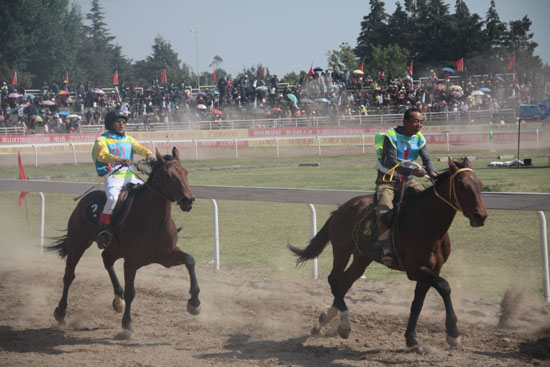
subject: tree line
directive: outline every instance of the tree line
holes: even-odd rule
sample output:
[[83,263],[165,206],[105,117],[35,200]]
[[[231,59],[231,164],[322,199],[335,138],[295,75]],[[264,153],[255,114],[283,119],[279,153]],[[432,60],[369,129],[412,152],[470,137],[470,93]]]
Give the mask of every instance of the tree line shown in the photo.
[[[453,14],[442,0],[404,0],[403,6],[398,0],[394,14],[386,14],[384,1],[370,0],[370,12],[363,17],[356,47],[343,42],[339,49],[327,52],[328,67],[351,71],[364,64],[366,72],[376,76],[383,69],[387,75],[403,76],[412,61],[415,78],[429,69],[455,65],[456,60],[463,58],[466,74],[493,74],[505,72],[510,58],[514,57],[518,78],[542,83],[550,78],[550,69],[533,53],[537,45],[530,30],[531,22],[527,16],[507,23],[501,21],[493,0],[484,18],[470,12],[463,0],[456,0]],[[16,70],[19,84],[29,88],[39,88],[44,81],[63,81],[68,72],[71,86],[89,81],[104,86],[112,86],[112,74],[117,70],[122,79],[139,86],[150,85],[152,76],[165,69],[170,81],[177,84],[181,82],[196,87],[197,77],[190,66],[181,61],[169,42],[159,35],[154,40],[150,55],[143,60],[134,61],[127,58],[106,25],[100,0],[92,0],[89,12],[83,13],[79,5],[66,0],[20,0],[0,2],[0,74],[7,83]],[[223,59],[216,55],[210,66],[216,68],[217,79],[228,76],[221,66]],[[258,65],[243,70],[237,77],[243,73],[256,78],[267,68]],[[296,83],[304,71],[283,75],[282,82]],[[202,84],[212,83],[212,73],[205,72],[200,75]]]
[[[453,13],[450,12],[450,7],[441,0],[404,0],[403,5],[397,1],[395,11],[391,14],[386,13],[384,0],[370,0],[370,11],[362,20],[360,33],[357,38],[357,45],[353,47],[346,43],[341,44],[339,49],[328,52],[330,66],[340,68],[356,68],[363,63],[370,75],[378,75],[379,71],[383,70],[396,76],[404,75],[412,61],[414,76],[427,74],[430,69],[438,70],[443,67],[450,67],[456,70],[456,61],[462,59],[464,63],[464,74],[469,75],[494,75],[515,71],[519,80],[536,82],[550,81],[550,71],[548,65],[544,65],[539,56],[534,55],[534,51],[538,44],[532,40],[534,35],[530,30],[532,23],[527,15],[507,23],[500,20],[494,0],[490,1],[490,6],[484,17],[470,11],[464,0],[456,0]],[[514,69],[509,71],[509,66],[514,58]]]

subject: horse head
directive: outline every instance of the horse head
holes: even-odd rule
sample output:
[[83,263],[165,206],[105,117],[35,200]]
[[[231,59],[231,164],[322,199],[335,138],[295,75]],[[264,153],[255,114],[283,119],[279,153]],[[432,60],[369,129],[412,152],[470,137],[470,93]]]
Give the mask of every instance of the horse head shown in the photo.
[[190,211],[195,199],[189,187],[187,179],[188,171],[181,165],[180,160],[179,152],[176,147],[173,147],[172,152],[172,157],[168,156],[165,157],[159,153],[157,148],[155,153],[157,164],[154,175],[152,173],[153,180],[158,188],[169,201],[176,202],[183,211]]
[[481,193],[482,183],[472,169],[470,162],[466,156],[462,164],[452,161],[449,157],[450,178],[449,199],[452,203],[454,196],[454,203],[458,209],[463,212],[463,215],[469,219],[471,227],[478,227],[483,226],[488,214],[485,206],[483,202]]

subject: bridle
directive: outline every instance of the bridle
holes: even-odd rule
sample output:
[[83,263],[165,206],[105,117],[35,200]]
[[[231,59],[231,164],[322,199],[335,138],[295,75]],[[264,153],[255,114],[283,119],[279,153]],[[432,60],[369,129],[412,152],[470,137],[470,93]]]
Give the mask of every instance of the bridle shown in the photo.
[[[456,194],[455,183],[455,178],[459,173],[467,171],[472,171],[472,168],[461,168],[452,174],[449,181],[449,190],[448,201],[444,198],[437,192],[435,183],[433,186],[434,192],[437,197],[457,211],[463,211],[462,207],[460,203]],[[449,200],[453,200],[454,197],[454,204],[449,201]]]
[[[144,185],[150,189],[156,194],[162,198],[170,202],[181,206],[185,200],[190,200],[184,196],[181,200],[178,200],[163,193],[158,190],[150,184],[135,171],[130,168],[130,169],[136,176],[138,178],[142,181]],[[138,166],[138,171],[142,171],[139,168]]]

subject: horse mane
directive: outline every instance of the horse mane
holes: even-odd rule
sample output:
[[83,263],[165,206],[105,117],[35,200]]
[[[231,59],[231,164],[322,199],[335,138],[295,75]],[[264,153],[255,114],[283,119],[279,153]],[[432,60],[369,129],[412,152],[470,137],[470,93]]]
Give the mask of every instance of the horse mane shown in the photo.
[[[153,160],[147,163],[151,170],[147,179],[146,184],[141,184],[133,185],[129,184],[127,188],[128,192],[128,195],[136,195],[143,191],[147,185],[151,183],[154,176],[158,169],[164,165],[164,164],[157,160]],[[167,161],[171,161],[175,159],[172,155],[164,155],[163,158]]]

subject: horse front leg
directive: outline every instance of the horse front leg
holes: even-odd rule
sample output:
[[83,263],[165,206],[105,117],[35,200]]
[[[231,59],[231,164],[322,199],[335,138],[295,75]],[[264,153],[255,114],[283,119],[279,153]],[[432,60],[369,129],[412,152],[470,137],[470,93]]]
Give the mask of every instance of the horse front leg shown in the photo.
[[125,330],[132,331],[131,322],[131,304],[135,296],[135,290],[134,285],[135,277],[137,269],[135,265],[128,263],[130,262],[125,261],[124,265],[125,285],[124,297],[125,305],[124,312],[122,320],[122,326]]
[[125,306],[125,302],[123,296],[124,291],[119,281],[113,266],[115,261],[121,257],[116,257],[107,251],[103,251],[102,255],[104,266],[108,273],[113,286],[115,296],[114,297],[112,304],[113,309],[118,313],[122,312]]
[[194,315],[198,315],[201,310],[199,297],[200,290],[197,279],[195,271],[195,261],[193,257],[189,254],[184,252],[180,249],[176,247],[170,258],[163,264],[168,267],[184,264],[188,271],[190,279],[190,288],[189,292],[191,297],[188,301],[187,306],[187,310],[190,314]]
[[407,348],[411,349],[415,349],[419,350],[419,344],[416,339],[416,331],[415,331],[419,315],[420,315],[426,295],[430,287],[430,286],[426,284],[421,282],[417,282],[415,290],[414,297],[411,307],[410,314],[408,322],[407,329],[405,333],[406,343]]
[[445,306],[446,316],[446,341],[451,346],[457,346],[461,343],[459,331],[457,325],[457,317],[455,313],[451,299],[451,288],[449,284],[446,280],[427,268],[422,268],[418,280],[423,282],[436,289],[442,298]]

